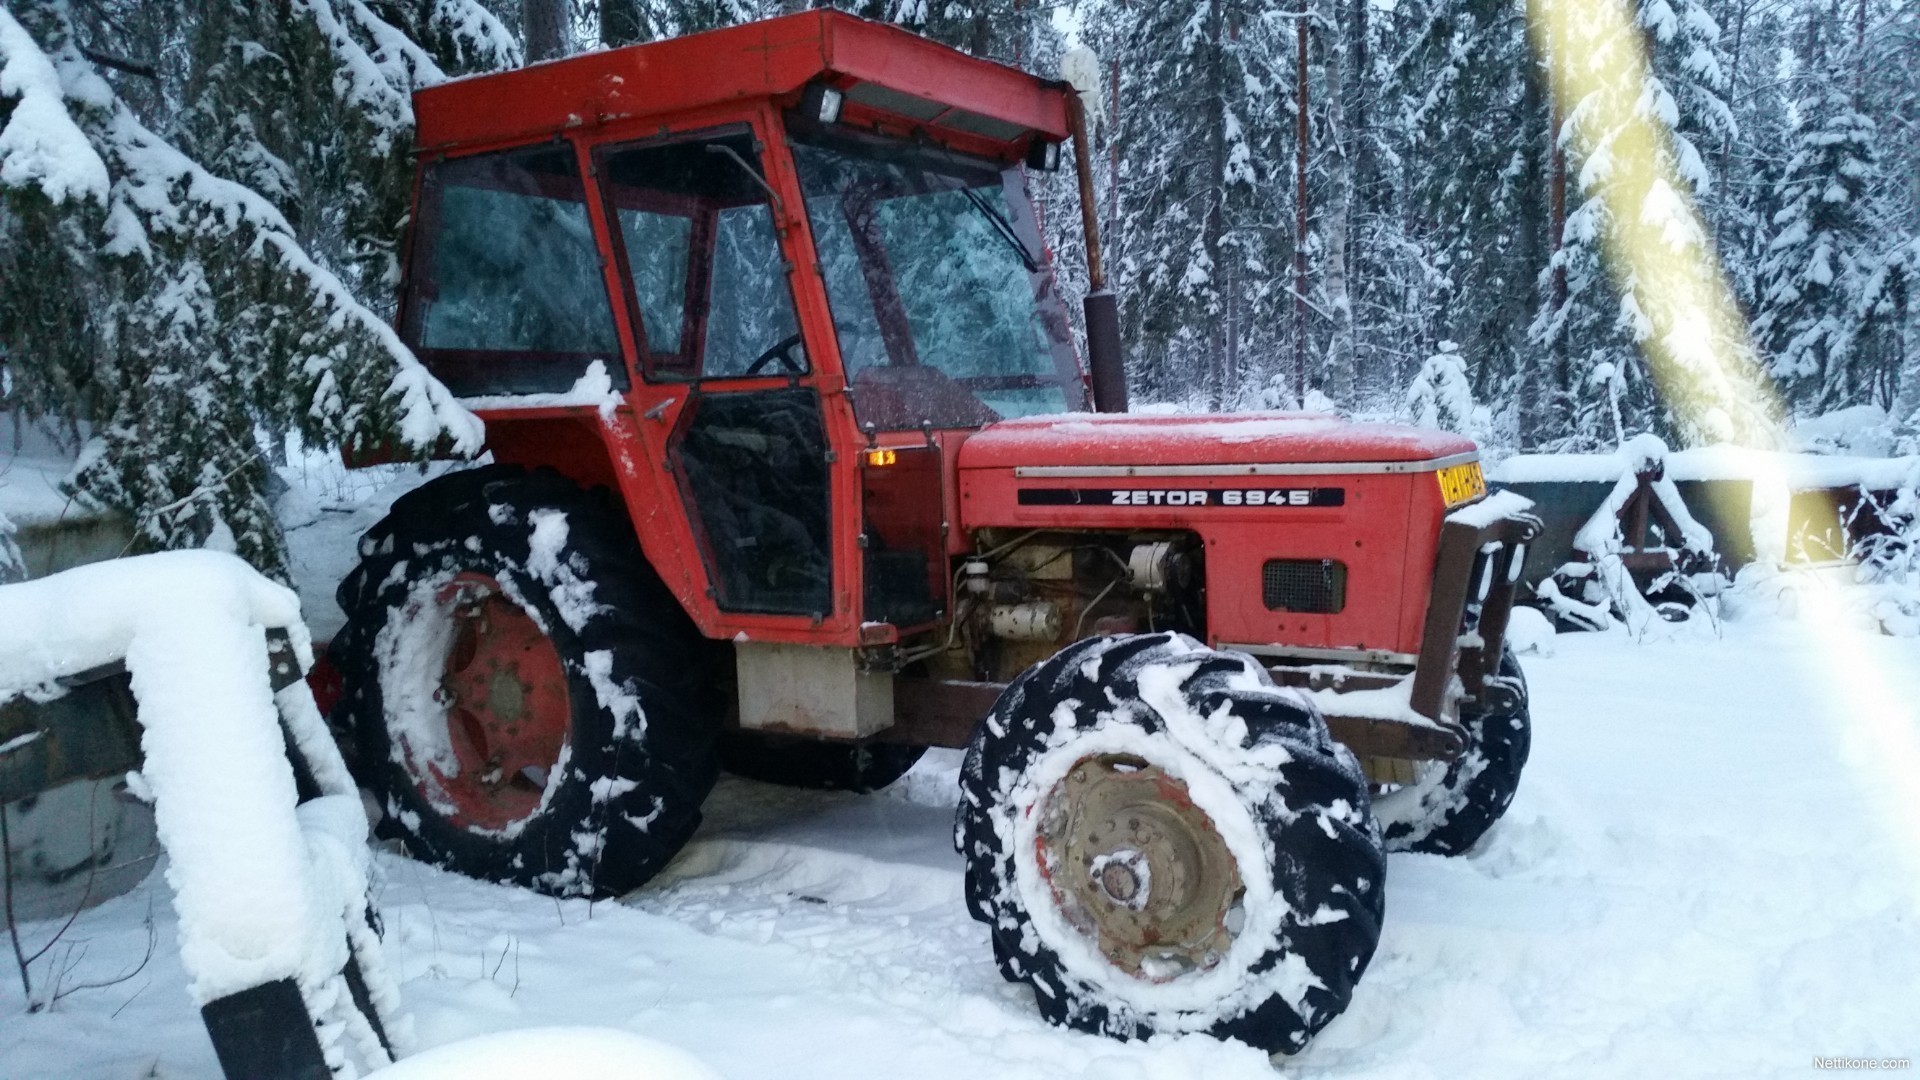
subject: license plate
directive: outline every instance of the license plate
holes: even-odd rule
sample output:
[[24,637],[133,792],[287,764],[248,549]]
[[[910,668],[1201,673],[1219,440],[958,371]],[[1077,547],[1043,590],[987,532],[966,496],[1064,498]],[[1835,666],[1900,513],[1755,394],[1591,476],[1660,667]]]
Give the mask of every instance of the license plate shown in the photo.
[[1445,506],[1449,510],[1460,505],[1473,501],[1486,495],[1487,490],[1481,464],[1475,461],[1438,469],[1435,473]]

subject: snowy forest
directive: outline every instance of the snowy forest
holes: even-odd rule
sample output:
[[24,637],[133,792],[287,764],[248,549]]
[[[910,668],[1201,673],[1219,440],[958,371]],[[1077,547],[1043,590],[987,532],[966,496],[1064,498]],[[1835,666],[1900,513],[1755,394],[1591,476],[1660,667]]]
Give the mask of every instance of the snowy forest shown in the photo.
[[[1646,359],[1654,290],[1602,257],[1615,172],[1590,100],[1556,100],[1532,25],[1556,0],[846,0],[839,6],[1053,78],[1068,47],[1084,43],[1098,60],[1091,150],[1135,402],[1209,410],[1305,406],[1438,423],[1505,450],[1602,450],[1644,431],[1678,442],[1755,438],[1752,429],[1698,430],[1676,420]],[[272,459],[295,433],[309,446],[473,450],[479,431],[389,330],[408,195],[412,90],[455,76],[727,25],[810,5],[790,0],[203,0],[5,0],[0,30],[0,404],[80,457],[71,485],[87,499],[133,512],[152,547],[229,546],[271,570],[283,559],[268,500]],[[1671,129],[1663,154],[1706,228],[1685,243],[1715,254],[1744,317],[1723,343],[1770,383],[1771,423],[1851,410],[1911,441],[1920,406],[1920,4],[1912,0],[1633,0],[1649,60],[1635,109]],[[1083,273],[1070,169],[1036,181],[1049,241],[1071,294]]]

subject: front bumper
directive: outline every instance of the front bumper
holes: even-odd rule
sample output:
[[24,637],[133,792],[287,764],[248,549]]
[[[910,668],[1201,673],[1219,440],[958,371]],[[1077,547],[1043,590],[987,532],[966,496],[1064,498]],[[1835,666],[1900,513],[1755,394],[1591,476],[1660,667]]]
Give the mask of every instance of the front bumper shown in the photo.
[[1498,492],[1443,518],[1419,654],[1411,674],[1389,674],[1327,666],[1273,670],[1277,681],[1305,689],[1323,713],[1330,733],[1364,760],[1412,761],[1456,758],[1466,747],[1466,733],[1458,720],[1463,710],[1497,713],[1513,708],[1517,690],[1496,677],[1527,543],[1542,531],[1531,501],[1509,492]]

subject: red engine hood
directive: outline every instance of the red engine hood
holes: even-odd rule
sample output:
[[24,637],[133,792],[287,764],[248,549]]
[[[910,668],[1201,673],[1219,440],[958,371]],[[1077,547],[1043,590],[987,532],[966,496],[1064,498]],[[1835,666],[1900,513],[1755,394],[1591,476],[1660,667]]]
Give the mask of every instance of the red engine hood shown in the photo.
[[1328,414],[1270,412],[1212,415],[1069,414],[1018,419],[993,424],[966,439],[956,461],[961,469],[1010,468],[1021,466],[1146,466],[1263,464],[1267,463],[1422,462],[1476,451],[1473,441],[1454,434],[1410,426],[1348,422]]

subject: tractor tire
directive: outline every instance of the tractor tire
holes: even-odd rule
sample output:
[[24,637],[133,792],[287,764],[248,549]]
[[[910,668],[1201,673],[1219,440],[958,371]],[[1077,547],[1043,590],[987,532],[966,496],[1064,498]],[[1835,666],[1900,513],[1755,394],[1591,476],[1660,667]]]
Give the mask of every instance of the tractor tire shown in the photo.
[[1462,710],[1461,722],[1467,734],[1467,747],[1454,761],[1426,763],[1415,782],[1375,796],[1373,809],[1383,825],[1388,851],[1454,855],[1467,853],[1504,813],[1511,802],[1530,753],[1531,725],[1525,676],[1511,648],[1504,649],[1498,675],[1513,691],[1514,706],[1500,711]]
[[1197,1032],[1240,1040],[1269,1052],[1295,1052],[1346,1006],[1376,947],[1383,913],[1385,861],[1362,770],[1303,697],[1273,686],[1264,669],[1246,655],[1212,651],[1184,634],[1162,633],[1095,638],[1077,643],[1024,673],[1005,691],[973,739],[962,770],[955,840],[966,862],[966,895],[971,915],[990,926],[999,969],[1008,980],[1032,984],[1042,1016],[1057,1024],[1122,1038]]
[[337,591],[348,622],[330,651],[344,683],[334,726],[354,734],[357,777],[386,811],[381,833],[398,837],[415,857],[468,875],[561,896],[617,896],[649,880],[682,846],[700,821],[700,806],[718,776],[713,743],[720,709],[713,674],[722,650],[704,639],[644,558],[625,514],[604,491],[588,492],[552,471],[490,465],[437,478],[403,497],[360,541],[361,562]]
[[721,769],[739,777],[788,787],[865,793],[879,790],[898,780],[924,755],[924,747],[879,743],[850,744],[732,729],[721,736],[718,746]]

